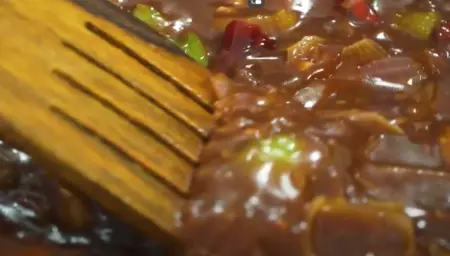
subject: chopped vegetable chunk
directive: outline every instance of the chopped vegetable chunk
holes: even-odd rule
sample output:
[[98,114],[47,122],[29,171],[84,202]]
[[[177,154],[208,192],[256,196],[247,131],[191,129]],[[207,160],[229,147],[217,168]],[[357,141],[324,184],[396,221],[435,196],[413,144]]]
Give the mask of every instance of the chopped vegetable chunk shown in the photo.
[[203,66],[207,67],[208,65],[208,56],[206,50],[198,36],[195,33],[189,32],[186,37],[187,38],[183,41],[179,40],[178,44],[180,48],[184,50],[187,55],[191,57],[196,61]]
[[314,53],[317,52],[318,48],[321,44],[325,42],[325,40],[319,37],[315,36],[305,36],[298,42],[287,49],[287,62],[291,62],[298,58],[303,59],[311,59],[314,57]]
[[156,30],[159,31],[164,28],[168,26],[167,22],[157,10],[153,8],[146,5],[140,4],[138,4],[133,11],[133,16],[144,22],[151,27]]
[[359,64],[365,64],[377,60],[384,58],[388,55],[384,48],[372,40],[370,39],[363,39],[351,45],[344,48],[342,52],[343,60],[346,61],[353,61]]
[[355,17],[357,19],[361,21],[367,21],[365,22],[375,23],[379,22],[379,18],[378,16],[365,1],[357,1],[355,4],[350,7],[351,12]]
[[259,158],[263,161],[283,161],[287,162],[294,163],[298,162],[301,156],[302,152],[301,144],[299,145],[300,142],[288,136],[278,136],[271,138],[262,140],[259,144]]
[[[209,62],[208,58],[208,54],[200,38],[193,32],[188,32],[185,37],[176,36],[172,35],[168,35],[169,39],[173,41],[189,56],[201,65],[207,67]],[[160,32],[164,29],[170,26],[170,22],[164,19],[160,12],[159,12],[154,8],[143,4],[139,4],[135,6],[133,12],[133,16],[144,22],[152,28]]]
[[439,12],[412,12],[399,15],[396,21],[396,24],[399,28],[401,30],[416,38],[424,40],[428,39],[431,34],[435,28],[438,24],[440,17]]

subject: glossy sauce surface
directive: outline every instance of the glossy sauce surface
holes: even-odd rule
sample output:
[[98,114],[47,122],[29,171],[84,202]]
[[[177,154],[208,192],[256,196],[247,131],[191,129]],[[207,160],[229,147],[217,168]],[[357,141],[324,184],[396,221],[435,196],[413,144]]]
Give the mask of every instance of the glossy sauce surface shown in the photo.
[[216,45],[210,45],[210,68],[216,72],[214,83],[217,92],[216,115],[220,126],[206,147],[192,190],[192,198],[177,218],[187,249],[187,255],[253,256],[286,255],[348,256],[385,255],[450,255],[450,147],[450,112],[450,40],[449,33],[450,5],[449,1],[389,0],[359,1],[304,0],[292,2],[292,8],[276,12],[269,10],[250,10],[238,7],[218,10],[214,17],[216,29],[220,31]]

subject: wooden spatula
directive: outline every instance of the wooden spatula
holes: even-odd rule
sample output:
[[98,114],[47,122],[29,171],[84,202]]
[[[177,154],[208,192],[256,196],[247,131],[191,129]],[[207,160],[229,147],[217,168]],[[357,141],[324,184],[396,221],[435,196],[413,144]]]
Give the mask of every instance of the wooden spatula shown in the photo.
[[[58,176],[73,184],[112,211],[135,226],[153,235],[157,234],[174,235],[174,214],[179,208],[188,192],[191,175],[199,156],[203,142],[208,136],[215,122],[210,112],[213,98],[209,83],[209,72],[181,54],[163,39],[140,25],[130,17],[114,16],[115,8],[102,0],[73,0],[87,9],[91,9],[96,15],[91,14],[73,2],[65,0],[38,1],[33,0],[8,0],[0,2],[0,132],[8,142],[13,143],[33,155],[39,163],[46,165]],[[127,31],[106,20],[109,15]]]

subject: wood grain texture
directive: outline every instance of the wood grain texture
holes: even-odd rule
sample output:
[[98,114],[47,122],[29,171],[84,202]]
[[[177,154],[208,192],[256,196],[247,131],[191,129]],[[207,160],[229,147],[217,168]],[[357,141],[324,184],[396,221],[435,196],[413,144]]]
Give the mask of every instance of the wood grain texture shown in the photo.
[[[146,174],[140,166],[113,151],[99,139],[90,135],[54,113],[46,101],[28,89],[28,85],[24,83],[5,69],[0,68],[0,75],[2,83],[0,87],[0,132],[6,136],[6,141],[15,143],[35,157],[37,161],[48,166],[64,179],[72,183],[80,186],[83,191],[97,199],[104,205],[134,225],[152,234],[161,230],[171,233],[174,229],[173,215],[179,208],[183,201],[181,197],[152,176]],[[119,206],[121,211],[126,214],[121,214],[118,210]]]
[[201,151],[203,142],[209,135],[214,125],[214,119],[209,110],[214,99],[209,82],[210,72],[180,55],[160,48],[146,42],[102,19],[86,12],[81,8],[66,0],[39,1],[31,0],[0,1],[0,32],[5,39],[0,41],[0,134],[32,155],[62,178],[78,187],[110,210],[140,229],[153,235],[158,234],[166,238],[174,236],[174,217],[188,193],[191,177]]
[[[41,1],[29,0],[21,1],[8,1],[9,5],[24,16],[35,22],[42,23],[48,25],[59,37],[68,41],[76,42],[80,44],[85,43],[87,47],[82,49],[89,52],[94,56],[97,51],[110,53],[100,48],[104,44],[95,44],[91,39],[94,35],[88,30],[86,30],[86,23],[92,24],[117,40],[124,46],[131,46],[130,50],[150,66],[158,70],[163,74],[170,78],[196,98],[205,106],[209,106],[213,101],[214,94],[207,85],[209,84],[209,71],[201,66],[197,65],[190,60],[182,56],[175,55],[163,49],[145,42],[120,29],[110,22],[94,16],[66,1],[58,0],[44,5]],[[120,62],[115,56],[108,56],[110,61],[103,61],[103,63]],[[136,75],[136,71],[130,73]]]
[[[51,42],[52,34],[46,33],[47,30],[36,25],[32,26],[12,13],[8,14],[0,11],[0,15],[8,18],[6,24],[14,23],[14,26],[3,26],[0,21],[0,31],[6,31],[11,28],[9,40],[0,42],[2,53],[0,57],[0,65],[21,78],[27,85],[27,89],[39,95],[53,106],[59,109],[102,137],[107,138],[115,145],[144,166],[155,171],[159,175],[183,192],[187,192],[188,186],[186,177],[190,176],[191,166],[185,161],[153,137],[140,130],[125,119],[104,107],[100,102],[89,97],[72,87],[60,78],[51,74],[55,70],[63,70],[79,81],[83,82],[89,89],[94,90],[100,86],[104,88],[104,92],[121,99],[127,87],[118,85],[116,80],[109,77],[82,60],[67,50],[62,51],[57,42]],[[176,121],[156,115],[152,115],[152,111],[162,110],[154,106],[147,106],[141,109],[134,108],[142,117],[160,126],[155,129],[155,133],[162,134],[172,131],[169,135],[175,134],[182,139],[177,143],[189,150],[195,149],[194,154],[198,155],[201,148],[201,139],[190,130],[176,130],[187,127],[180,124],[173,126]],[[140,99],[139,95],[135,93],[125,102],[118,101],[114,103],[118,105],[127,104],[132,107],[136,107]],[[17,25],[21,26],[24,33],[15,33],[13,28]],[[41,40],[45,40],[45,45],[40,44]],[[123,87],[122,91],[116,90]]]

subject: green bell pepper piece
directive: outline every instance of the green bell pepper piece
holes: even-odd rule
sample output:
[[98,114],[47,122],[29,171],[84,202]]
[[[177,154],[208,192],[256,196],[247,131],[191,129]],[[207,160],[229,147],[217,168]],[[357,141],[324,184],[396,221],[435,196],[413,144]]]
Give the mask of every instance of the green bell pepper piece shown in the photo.
[[259,151],[258,154],[260,161],[277,161],[294,164],[299,162],[302,155],[302,147],[296,139],[292,137],[283,135],[278,135],[273,137],[259,141],[258,146]]
[[133,16],[142,21],[148,25],[152,28],[158,31],[165,27],[167,22],[157,10],[152,7],[148,6],[149,5],[138,4],[133,11]]
[[438,12],[411,12],[398,16],[395,22],[399,29],[403,31],[416,38],[423,40],[427,40],[435,28],[439,24],[440,16]]
[[178,43],[179,47],[189,56],[192,58],[201,65],[207,68],[209,61],[207,53],[200,39],[195,33],[191,32],[189,32],[183,40],[179,40]]
[[[172,36],[168,36],[169,39],[177,45],[189,56],[204,67],[207,67],[209,62],[207,52],[204,47],[199,37],[193,32],[189,32],[185,37],[181,37],[177,39]],[[155,9],[147,5],[138,4],[133,11],[133,16],[140,20],[144,22],[152,28],[158,31],[160,31],[167,26],[167,22],[161,14]]]

